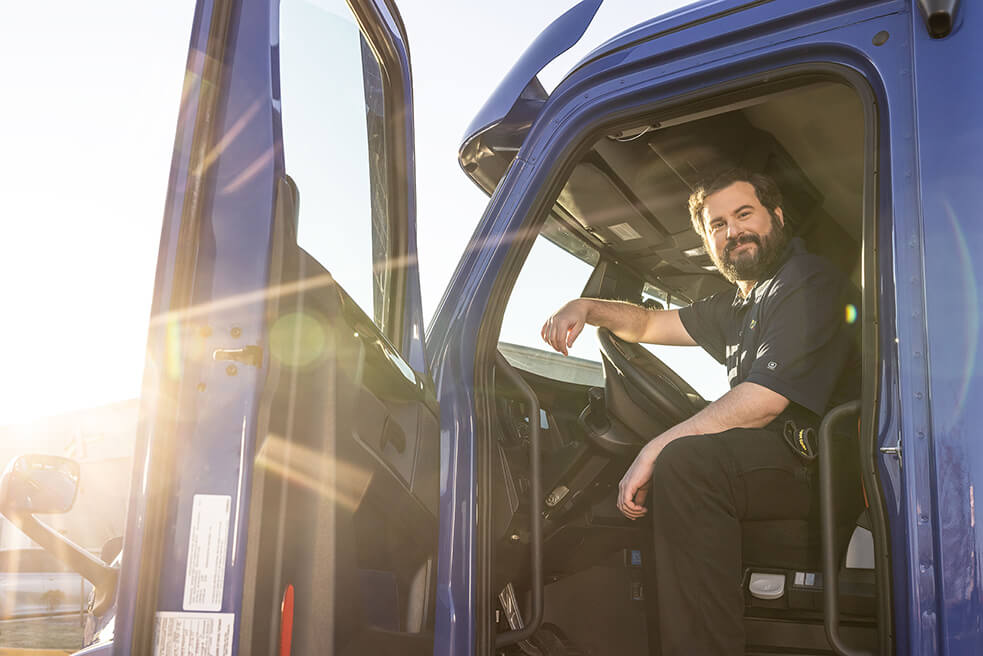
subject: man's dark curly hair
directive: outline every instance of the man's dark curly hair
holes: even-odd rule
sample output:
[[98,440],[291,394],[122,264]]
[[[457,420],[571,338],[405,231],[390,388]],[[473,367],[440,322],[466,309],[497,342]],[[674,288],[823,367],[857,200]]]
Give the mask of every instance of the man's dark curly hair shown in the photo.
[[767,175],[752,172],[743,168],[732,168],[721,172],[696,188],[689,198],[689,209],[693,228],[705,243],[707,238],[703,218],[706,198],[711,195],[737,182],[746,182],[752,185],[759,201],[775,218],[775,210],[782,205],[782,194],[775,181]]

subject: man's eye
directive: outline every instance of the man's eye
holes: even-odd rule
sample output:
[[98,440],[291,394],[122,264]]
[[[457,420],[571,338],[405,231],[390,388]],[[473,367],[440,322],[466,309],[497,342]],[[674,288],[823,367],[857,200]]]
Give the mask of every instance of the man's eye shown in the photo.
[[711,232],[715,232],[722,228],[723,224],[724,223],[714,223],[710,225],[710,230]]

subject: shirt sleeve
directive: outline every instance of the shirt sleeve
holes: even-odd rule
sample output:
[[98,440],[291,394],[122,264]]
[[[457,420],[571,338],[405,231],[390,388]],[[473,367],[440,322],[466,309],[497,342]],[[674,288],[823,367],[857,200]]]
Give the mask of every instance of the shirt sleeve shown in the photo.
[[820,416],[824,414],[839,377],[850,358],[854,343],[854,329],[848,320],[849,283],[833,271],[814,270],[798,280],[775,280],[776,285],[770,290],[767,307],[763,308],[756,357],[746,380],[766,387]]
[[723,365],[726,360],[726,335],[725,330],[726,312],[733,299],[733,292],[722,292],[697,301],[690,305],[679,309],[679,317],[689,336],[717,361]]

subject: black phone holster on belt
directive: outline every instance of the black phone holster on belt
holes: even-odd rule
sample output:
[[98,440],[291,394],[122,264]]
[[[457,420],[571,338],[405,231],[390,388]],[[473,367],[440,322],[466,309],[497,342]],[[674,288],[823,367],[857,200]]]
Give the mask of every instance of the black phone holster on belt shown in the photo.
[[813,462],[817,456],[817,451],[818,441],[815,429],[808,426],[800,428],[793,419],[787,419],[784,423],[782,434],[786,442],[797,456],[808,463]]

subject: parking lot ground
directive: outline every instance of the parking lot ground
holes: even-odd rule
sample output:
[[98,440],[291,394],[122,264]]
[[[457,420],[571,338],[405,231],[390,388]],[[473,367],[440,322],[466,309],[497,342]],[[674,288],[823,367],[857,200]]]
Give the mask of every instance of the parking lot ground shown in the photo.
[[81,648],[83,633],[78,615],[66,617],[0,621],[0,656],[56,656],[62,654],[69,654]]

